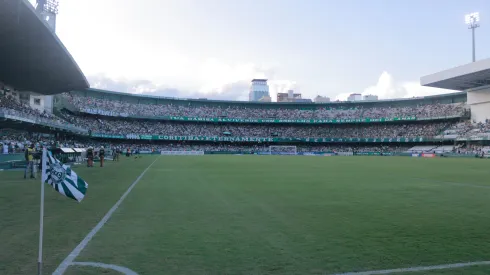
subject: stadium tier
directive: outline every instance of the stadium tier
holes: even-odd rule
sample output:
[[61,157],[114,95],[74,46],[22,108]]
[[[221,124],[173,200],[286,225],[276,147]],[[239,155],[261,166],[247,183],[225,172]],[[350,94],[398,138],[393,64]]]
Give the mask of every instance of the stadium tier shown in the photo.
[[297,138],[308,139],[332,138],[336,139],[357,138],[363,139],[368,138],[388,138],[392,139],[403,138],[432,138],[453,124],[447,121],[421,122],[409,124],[405,123],[391,124],[341,124],[307,125],[298,124],[294,125],[260,124],[201,123],[191,122],[186,123],[170,121],[139,120],[117,119],[105,117],[83,116],[76,116],[65,113],[64,116],[71,124],[80,125],[92,131],[92,136],[125,139],[159,139],[154,136],[210,137],[237,138],[239,142],[241,138],[261,138],[265,141],[272,141],[289,138],[293,140]]
[[40,141],[41,133],[52,135],[51,142],[55,140],[70,147],[83,147],[103,144],[107,146],[128,147],[142,151],[178,151],[239,152],[270,152],[270,146],[295,146],[296,153],[311,152],[366,151],[377,152],[423,152],[432,150],[439,152],[473,152],[475,147],[468,151],[465,141],[470,140],[486,140],[489,134],[489,123],[472,124],[469,118],[470,114],[465,104],[465,93],[459,93],[419,98],[382,101],[365,103],[344,102],[325,104],[306,104],[250,103],[227,101],[187,100],[133,95],[91,89],[61,94],[55,97],[53,114],[38,111],[23,103],[8,90],[3,89],[0,99],[0,113],[5,122],[2,126],[4,133],[26,130],[20,134],[21,140],[4,135],[3,140],[11,149],[22,148],[27,136],[35,142]]
[[464,98],[460,92],[451,97],[435,97],[430,100],[417,99],[413,100],[383,101],[368,104],[344,103],[316,104],[280,104],[276,103],[262,104],[247,103],[186,100],[130,96],[126,94],[116,95],[106,92],[99,92],[93,90],[82,92],[74,92],[61,96],[79,112],[107,116],[142,118],[150,118],[162,120],[191,121],[265,123],[313,123],[372,122],[400,120],[428,120],[463,117],[468,115],[468,111],[464,105]]

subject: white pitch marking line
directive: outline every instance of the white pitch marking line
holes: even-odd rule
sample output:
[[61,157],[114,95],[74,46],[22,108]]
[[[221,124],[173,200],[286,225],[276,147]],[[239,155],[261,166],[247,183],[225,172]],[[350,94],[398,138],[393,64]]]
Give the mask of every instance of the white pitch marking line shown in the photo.
[[138,275],[137,273],[133,271],[128,268],[110,264],[99,263],[97,262],[73,262],[69,265],[73,266],[77,265],[78,266],[88,266],[106,269],[111,269],[119,272],[126,275]]
[[117,209],[126,197],[140,180],[152,165],[158,160],[160,156],[159,156],[146,168],[130,186],[127,190],[110,210],[106,214],[102,219],[88,234],[79,244],[63,261],[57,268],[53,273],[53,275],[62,275],[73,261],[80,253],[97,232],[102,228],[112,215]]
[[372,275],[389,274],[407,272],[415,272],[435,270],[448,269],[467,267],[471,266],[484,265],[490,265],[490,261],[480,261],[478,262],[456,263],[452,264],[448,264],[428,266],[422,266],[405,268],[401,268],[385,270],[361,271],[363,272],[352,272],[332,274],[333,275]]

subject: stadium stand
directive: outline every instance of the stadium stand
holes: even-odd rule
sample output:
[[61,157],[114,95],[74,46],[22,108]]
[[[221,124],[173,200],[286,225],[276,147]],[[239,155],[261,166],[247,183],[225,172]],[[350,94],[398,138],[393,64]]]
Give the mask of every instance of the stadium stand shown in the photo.
[[208,124],[188,122],[188,123],[150,121],[144,120],[131,120],[104,118],[98,117],[76,116],[65,113],[65,118],[73,124],[82,125],[94,132],[105,134],[163,135],[184,136],[225,136],[248,137],[276,137],[299,138],[320,138],[324,137],[335,138],[387,138],[410,137],[421,137],[434,136],[440,133],[441,130],[450,126],[450,122],[441,122],[409,124],[385,124],[363,125],[324,125],[320,126],[300,125],[278,125],[266,124],[262,125],[246,124]]
[[[0,114],[6,123],[2,125],[1,142],[5,144],[8,152],[18,152],[31,143],[41,146],[45,145],[72,148],[100,147],[125,149],[129,148],[134,152],[182,151],[203,151],[211,153],[237,153],[267,152],[270,145],[292,145],[297,147],[298,154],[313,152],[398,153],[405,152],[410,153],[447,152],[469,154],[481,152],[485,142],[480,139],[489,132],[489,122],[474,124],[469,120],[469,111],[466,106],[464,93],[459,93],[423,98],[394,100],[364,103],[299,104],[256,104],[227,101],[189,100],[130,95],[91,89],[60,94],[55,97],[56,106],[53,114],[34,110],[3,89],[0,96]],[[478,144],[465,140],[479,137]]]
[[73,132],[87,133],[86,129],[69,123],[61,118],[52,114],[33,109],[26,104],[17,99],[12,96],[7,94],[7,89],[4,87],[0,89],[0,113],[4,116],[8,116],[11,118],[15,118],[36,124],[68,130],[75,131]]
[[150,104],[134,103],[90,97],[85,97],[74,94],[64,94],[64,97],[71,103],[82,111],[97,110],[98,113],[102,113],[111,114],[117,116],[144,116],[148,117],[157,116],[177,116],[207,118],[215,118],[222,117],[246,119],[265,119],[269,118],[286,119],[348,119],[371,118],[375,119],[384,118],[399,118],[410,117],[425,118],[462,116],[468,111],[462,103],[450,104],[429,104],[417,106],[409,106],[397,107],[391,106],[382,108],[356,105],[340,106],[323,106],[310,109],[274,108],[264,108],[236,106],[201,106],[197,107],[168,104]]
[[418,146],[414,146],[407,150],[408,152],[415,153],[433,152],[434,150],[437,146],[435,145],[422,145],[424,146],[416,145]]
[[[20,128],[13,121],[25,128],[26,124],[20,120],[29,119],[29,133],[25,133],[17,138],[3,138],[4,142],[9,144],[8,148],[23,148],[25,141],[44,144],[57,142],[59,146],[77,147],[96,146],[130,147],[134,150],[145,151],[203,150],[211,152],[264,151],[273,144],[298,146],[298,152],[318,151],[377,152],[417,150],[414,145],[429,146],[428,150],[420,147],[421,152],[443,146],[441,150],[445,151],[454,146],[455,140],[476,129],[486,129],[483,125],[472,125],[468,120],[468,111],[465,105],[464,95],[460,93],[440,96],[407,100],[395,100],[366,104],[253,104],[237,102],[170,99],[128,95],[91,89],[59,95],[54,114],[41,113],[11,97],[4,90],[0,102],[0,111],[7,123],[2,128]],[[42,137],[34,133],[47,133],[52,136]],[[35,128],[42,123],[49,123],[48,127]]]

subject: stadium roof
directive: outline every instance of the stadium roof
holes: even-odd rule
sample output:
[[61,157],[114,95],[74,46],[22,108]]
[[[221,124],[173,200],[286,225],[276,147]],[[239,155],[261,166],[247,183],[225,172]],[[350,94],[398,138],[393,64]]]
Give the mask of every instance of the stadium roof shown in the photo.
[[425,86],[441,88],[454,90],[465,91],[490,85],[490,58],[482,60],[464,65],[422,77],[420,81],[421,85]]
[[88,81],[70,54],[55,34],[50,29],[46,23],[38,17],[32,5],[26,0],[1,0],[0,5],[0,81],[18,90],[32,91],[44,94],[54,94],[77,89],[84,89],[89,87]]

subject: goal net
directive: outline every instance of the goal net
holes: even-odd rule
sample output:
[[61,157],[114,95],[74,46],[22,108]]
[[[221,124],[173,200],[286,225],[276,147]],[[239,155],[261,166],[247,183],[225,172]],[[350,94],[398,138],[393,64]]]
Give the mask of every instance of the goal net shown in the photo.
[[295,146],[269,146],[269,151],[270,155],[297,155],[297,147]]

